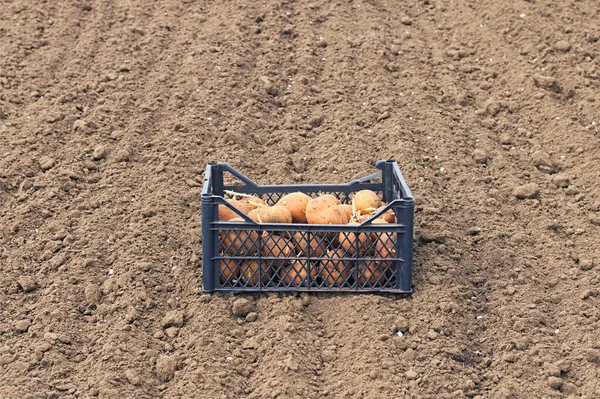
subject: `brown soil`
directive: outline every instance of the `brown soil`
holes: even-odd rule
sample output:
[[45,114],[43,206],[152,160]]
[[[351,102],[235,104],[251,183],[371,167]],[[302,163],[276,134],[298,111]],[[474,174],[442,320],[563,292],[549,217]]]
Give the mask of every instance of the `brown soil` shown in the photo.
[[[595,0],[477,1],[257,1],[251,2],[35,1],[0,1],[0,398],[136,397],[194,398],[523,398],[600,397],[600,296],[599,71],[600,5]],[[372,172],[377,159],[397,159],[416,197],[415,292],[410,299],[371,295],[245,295],[254,311],[245,319],[232,315],[234,297],[202,295],[199,196],[205,162],[226,161],[260,183],[343,182]],[[242,315],[249,311],[238,303],[235,312]]]

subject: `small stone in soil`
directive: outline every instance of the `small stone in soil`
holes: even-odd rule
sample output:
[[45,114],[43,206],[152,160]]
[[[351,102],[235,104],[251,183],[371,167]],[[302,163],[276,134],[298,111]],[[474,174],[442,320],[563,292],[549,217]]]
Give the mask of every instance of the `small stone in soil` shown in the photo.
[[535,183],[529,183],[524,185],[516,187],[513,192],[514,196],[520,199],[529,199],[534,198],[538,196],[540,192],[540,187]]
[[245,320],[248,322],[253,322],[257,320],[258,316],[259,315],[255,312],[251,312],[246,315]]
[[406,16],[404,16],[401,20],[402,24],[407,25],[407,26],[412,25],[412,19],[410,17]]

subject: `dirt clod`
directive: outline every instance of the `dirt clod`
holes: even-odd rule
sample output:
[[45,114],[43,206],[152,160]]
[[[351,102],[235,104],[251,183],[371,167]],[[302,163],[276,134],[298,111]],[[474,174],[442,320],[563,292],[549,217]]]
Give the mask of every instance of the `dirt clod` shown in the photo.
[[26,293],[34,291],[37,287],[37,284],[33,278],[29,276],[22,276],[18,278],[17,282],[20,288]]
[[245,320],[248,322],[253,322],[257,320],[258,316],[259,315],[255,312],[250,312],[245,316]]
[[406,16],[403,16],[401,20],[402,24],[407,25],[407,26],[412,25],[412,19],[410,17]]
[[476,162],[481,164],[485,164],[488,160],[489,159],[489,155],[484,151],[480,149],[477,149],[473,151],[473,157]]
[[179,328],[177,327],[169,327],[165,329],[165,335],[170,338],[173,338],[177,336],[179,332]]
[[232,311],[233,315],[237,317],[244,317],[250,313],[253,309],[254,307],[252,303],[248,300],[244,298],[238,298],[233,302]]
[[38,161],[40,167],[42,171],[46,171],[52,168],[55,164],[55,160],[52,158],[48,156],[41,156]]
[[128,382],[133,385],[138,385],[140,382],[140,378],[138,374],[135,370],[130,369],[125,371],[125,376]]
[[542,151],[536,151],[531,155],[532,162],[538,169],[545,168],[554,169],[555,165],[550,156],[546,153]]
[[541,88],[547,89],[550,90],[557,91],[559,88],[557,79],[553,77],[542,75],[534,75],[533,77],[535,85]]
[[595,265],[594,259],[587,257],[581,257],[579,260],[579,266],[582,271],[588,271],[592,269]]
[[513,141],[512,136],[508,133],[502,133],[499,138],[500,143],[504,145],[508,145],[513,143]]
[[107,153],[107,147],[103,145],[99,145],[94,148],[92,156],[92,159],[97,161],[105,158]]
[[174,356],[164,355],[160,355],[157,360],[155,369],[156,375],[161,381],[166,382],[170,380],[174,377],[175,372],[177,368],[177,358]]
[[184,316],[183,312],[174,310],[173,310],[166,313],[161,322],[162,327],[164,328],[173,327],[171,326],[178,327],[182,327],[184,322]]
[[405,372],[405,377],[409,380],[416,380],[419,376],[417,372],[413,370],[409,370]]
[[84,294],[86,302],[90,304],[96,304],[100,301],[102,294],[101,288],[96,284],[91,283],[87,285],[86,286],[84,290]]
[[24,320],[20,320],[15,323],[15,331],[18,333],[26,333],[31,325],[31,321],[28,319],[22,319]]
[[563,385],[563,382],[561,378],[551,376],[551,377],[548,378],[548,384],[551,388],[556,390],[560,390]]
[[257,349],[259,346],[258,342],[255,337],[251,337],[247,339],[242,343],[242,349]]
[[334,361],[336,357],[335,354],[336,353],[332,350],[326,349],[321,353],[321,358],[324,363],[325,361],[325,363]]
[[309,121],[309,124],[313,127],[318,127],[322,125],[325,119],[325,116],[323,115],[318,115],[320,116],[316,116],[312,117]]
[[559,40],[554,44],[554,48],[559,51],[566,52],[570,50],[571,46],[568,41],[563,40]]
[[527,183],[529,184],[522,185],[515,188],[513,192],[514,196],[520,199],[529,199],[537,197],[539,195],[540,191],[538,184],[534,183]]
[[565,188],[569,186],[570,182],[570,178],[566,175],[562,174],[557,174],[552,177],[552,184],[556,186],[557,187]]
[[588,349],[585,354],[585,357],[588,362],[600,364],[600,350],[594,349]]

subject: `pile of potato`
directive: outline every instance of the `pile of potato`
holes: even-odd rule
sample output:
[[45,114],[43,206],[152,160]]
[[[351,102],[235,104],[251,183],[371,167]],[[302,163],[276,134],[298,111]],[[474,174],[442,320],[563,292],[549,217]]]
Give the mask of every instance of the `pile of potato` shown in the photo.
[[[396,234],[382,232],[360,233],[349,232],[331,233],[312,233],[312,239],[308,240],[306,232],[294,231],[263,233],[262,248],[258,247],[258,232],[250,230],[220,231],[220,254],[225,257],[219,264],[221,284],[232,284],[238,280],[249,286],[258,285],[258,270],[261,269],[261,284],[266,284],[273,279],[275,273],[286,286],[304,286],[309,273],[313,280],[320,278],[326,286],[335,287],[348,286],[347,280],[357,268],[359,285],[383,285],[395,270],[396,246]],[[234,196],[229,202],[257,223],[349,224],[358,225],[382,209],[385,205],[374,191],[362,190],[353,195],[352,204],[342,204],[334,195],[326,194],[313,198],[301,192],[291,193],[284,196],[273,206],[268,206],[261,198],[232,192]],[[244,223],[243,219],[225,205],[219,205],[219,219]],[[396,223],[396,217],[390,209],[371,223],[378,224]],[[264,259],[260,265],[255,258],[260,251]],[[243,260],[226,258],[227,256],[249,257]],[[359,262],[347,258],[353,258],[358,250]]]

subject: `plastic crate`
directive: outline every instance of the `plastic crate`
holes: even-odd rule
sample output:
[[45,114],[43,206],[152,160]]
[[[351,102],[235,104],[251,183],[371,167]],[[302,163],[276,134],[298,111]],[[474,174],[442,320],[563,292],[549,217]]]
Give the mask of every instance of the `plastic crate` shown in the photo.
[[[258,185],[225,163],[211,163],[207,165],[202,195],[202,224],[203,276],[205,292],[295,292],[299,291],[320,292],[384,292],[408,294],[412,292],[412,255],[414,199],[395,161],[378,161],[375,166],[382,172],[354,180],[346,184]],[[343,203],[351,203],[352,194],[365,188],[376,192],[387,204],[385,208],[359,225],[276,224],[256,223],[228,202],[226,191],[256,195],[272,206],[286,193],[302,192],[314,197],[320,194],[333,194]],[[245,222],[219,221],[218,206],[223,204],[243,218]],[[372,224],[373,221],[389,209],[393,209],[397,224]],[[224,181],[225,172],[233,176],[241,184],[227,186]],[[289,249],[284,254],[272,248]],[[323,249],[334,250],[338,252],[323,252]],[[289,251],[290,244],[294,252]]]

